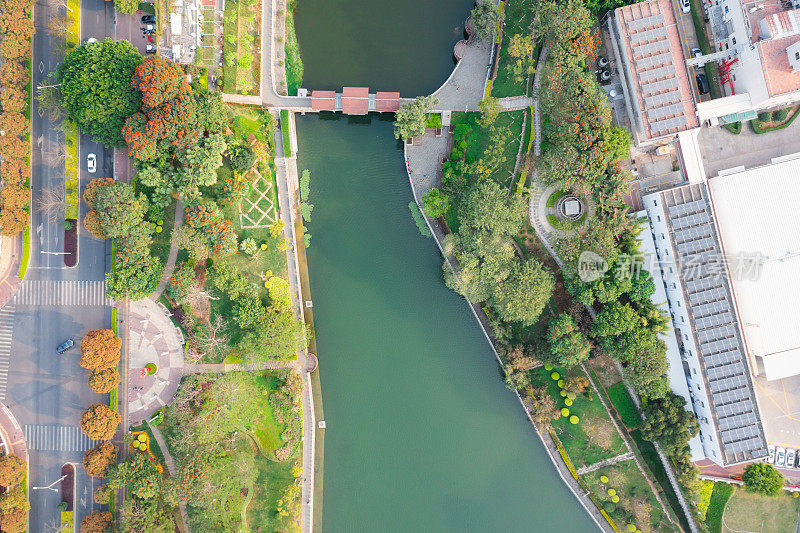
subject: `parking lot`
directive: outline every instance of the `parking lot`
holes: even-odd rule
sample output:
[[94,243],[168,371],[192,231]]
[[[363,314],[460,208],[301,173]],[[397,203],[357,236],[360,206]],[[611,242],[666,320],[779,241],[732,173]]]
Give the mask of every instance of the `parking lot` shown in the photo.
[[[766,438],[769,445],[795,451],[800,450],[800,375],[780,380],[768,381],[762,376],[753,379]],[[800,478],[800,469],[795,469],[792,477]]]

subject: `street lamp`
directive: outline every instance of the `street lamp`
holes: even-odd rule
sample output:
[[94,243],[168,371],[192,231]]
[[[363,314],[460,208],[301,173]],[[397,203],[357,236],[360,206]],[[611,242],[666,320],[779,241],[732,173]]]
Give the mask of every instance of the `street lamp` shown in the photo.
[[47,251],[41,250],[40,253],[50,255],[68,255],[71,253],[69,252],[57,252]]
[[32,487],[32,490],[51,490],[55,492],[59,492],[59,489],[55,488],[52,486],[60,482],[67,477],[67,475],[63,475],[63,476],[49,485],[47,486],[42,487],[38,487],[36,486]]

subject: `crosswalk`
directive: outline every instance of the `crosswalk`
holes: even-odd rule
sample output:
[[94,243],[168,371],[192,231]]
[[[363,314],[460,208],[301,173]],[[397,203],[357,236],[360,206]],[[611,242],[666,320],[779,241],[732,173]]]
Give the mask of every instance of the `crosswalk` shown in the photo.
[[23,430],[28,450],[39,451],[62,451],[83,452],[95,446],[99,441],[88,438],[81,430],[78,426],[52,424],[46,425],[34,424],[24,426]]
[[5,400],[8,382],[8,374],[10,363],[15,306],[9,303],[0,310],[0,400]]
[[41,280],[28,280],[23,282],[15,296],[13,302],[18,305],[65,306],[112,306],[114,301],[106,297],[105,281],[63,281]]

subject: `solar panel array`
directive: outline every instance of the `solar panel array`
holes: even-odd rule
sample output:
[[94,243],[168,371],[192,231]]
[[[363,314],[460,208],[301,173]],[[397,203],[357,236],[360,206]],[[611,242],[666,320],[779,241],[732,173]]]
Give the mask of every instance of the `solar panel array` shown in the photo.
[[679,116],[663,120],[655,121],[650,124],[652,131],[657,133],[663,131],[668,131],[674,128],[679,128],[683,126],[688,122],[685,116]]
[[629,32],[636,32],[645,29],[664,25],[665,21],[662,15],[659,13],[657,14],[639,19],[635,19],[630,21],[626,24]]
[[754,398],[754,393],[744,356],[745,352],[742,344],[726,275],[705,186],[694,184],[661,193],[667,209],[673,244],[680,262],[679,276],[688,302],[693,332],[700,354],[701,365],[726,464],[753,459],[766,455],[766,444]]

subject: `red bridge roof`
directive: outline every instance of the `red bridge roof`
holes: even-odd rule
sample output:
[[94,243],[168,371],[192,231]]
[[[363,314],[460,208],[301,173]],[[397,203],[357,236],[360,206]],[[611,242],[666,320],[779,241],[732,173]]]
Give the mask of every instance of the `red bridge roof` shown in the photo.
[[369,88],[365,87],[344,87],[342,94],[342,110],[344,114],[355,115],[364,115],[368,114],[369,108]]
[[312,90],[312,109],[316,111],[335,111],[335,91]]
[[400,103],[400,92],[376,92],[376,111],[381,112],[395,112],[399,109]]

